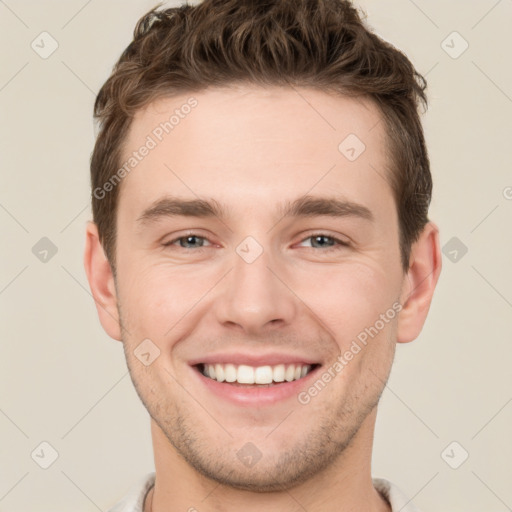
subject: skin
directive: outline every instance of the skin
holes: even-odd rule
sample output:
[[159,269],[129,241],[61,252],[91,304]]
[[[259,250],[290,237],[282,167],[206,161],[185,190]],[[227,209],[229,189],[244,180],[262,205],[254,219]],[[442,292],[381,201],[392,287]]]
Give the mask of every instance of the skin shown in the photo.
[[[264,88],[246,85],[234,88],[210,89],[193,95],[199,103],[121,182],[117,221],[116,280],[100,243],[95,223],[87,223],[84,264],[101,323],[111,337],[123,343],[131,378],[150,416],[157,480],[146,501],[146,509],[155,512],[188,510],[192,507],[202,511],[295,511],[302,507],[309,511],[388,511],[390,506],[374,488],[371,479],[371,454],[378,401],[391,370],[396,344],[410,342],[420,335],[442,267],[438,227],[430,221],[412,248],[409,272],[404,273],[400,264],[398,220],[392,192],[386,180],[387,169],[385,128],[377,108],[368,100],[332,96],[312,89]],[[216,396],[201,383],[187,362],[219,351],[265,353],[275,350],[309,357],[329,367],[365,327],[371,326],[398,300],[403,308],[312,401],[302,406],[296,397],[258,408],[237,406]],[[354,217],[281,218],[277,205],[304,195],[341,197],[368,207],[375,217],[374,222]],[[226,218],[165,217],[141,227],[136,221],[143,211],[166,193],[185,199],[214,198],[229,212]],[[135,115],[124,149],[126,158],[144,143],[147,136],[192,94],[157,100]],[[339,143],[352,132],[366,144],[366,150],[352,163],[338,149]],[[246,236],[252,236],[264,250],[250,265],[235,250]],[[147,367],[133,353],[147,337],[160,349],[160,355]],[[252,468],[242,464],[236,453],[249,441],[263,454]],[[312,235],[320,233],[350,243],[346,247],[328,239],[316,244]],[[198,238],[165,247],[163,243],[186,236],[190,228]]]

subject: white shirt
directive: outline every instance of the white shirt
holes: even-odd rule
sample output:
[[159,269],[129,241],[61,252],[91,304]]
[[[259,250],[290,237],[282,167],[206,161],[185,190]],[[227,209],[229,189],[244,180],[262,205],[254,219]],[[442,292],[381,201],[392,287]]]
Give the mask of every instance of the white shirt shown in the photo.
[[[143,512],[143,506],[146,495],[152,486],[154,485],[156,472],[152,472],[143,477],[134,485],[129,490],[125,497],[107,512]],[[373,482],[374,486],[389,502],[393,512],[420,512],[411,501],[405,496],[399,488],[386,479],[378,478],[373,478]]]

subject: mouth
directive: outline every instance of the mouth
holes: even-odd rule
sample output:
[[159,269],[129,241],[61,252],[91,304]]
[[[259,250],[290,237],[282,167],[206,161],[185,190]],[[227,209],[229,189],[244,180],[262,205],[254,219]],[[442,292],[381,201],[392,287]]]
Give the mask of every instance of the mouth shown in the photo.
[[264,406],[271,406],[289,400],[297,400],[299,393],[313,382],[319,371],[321,364],[309,362],[292,362],[273,364],[263,364],[259,361],[257,367],[246,364],[225,363],[216,361],[198,363],[196,362],[190,366],[199,380],[199,384],[208,395],[236,406],[258,408]]
[[301,380],[320,365],[318,364],[289,364],[267,365],[255,367],[247,365],[237,365],[229,363],[223,364],[224,363],[208,364],[200,363],[194,367],[205,377],[220,383],[224,383],[239,387],[272,387],[283,383],[287,383]]

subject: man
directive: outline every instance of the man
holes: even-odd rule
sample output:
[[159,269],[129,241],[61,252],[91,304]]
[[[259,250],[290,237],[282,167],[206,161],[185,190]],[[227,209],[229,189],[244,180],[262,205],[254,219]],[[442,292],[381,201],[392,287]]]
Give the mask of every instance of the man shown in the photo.
[[415,340],[424,325],[441,268],[438,227],[427,218],[432,188],[428,158],[417,108],[425,100],[425,82],[406,57],[365,27],[356,9],[346,0],[206,0],[200,5],[151,11],[139,21],[133,38],[97,97],[94,112],[101,125],[91,161],[93,217],[86,232],[85,268],[101,322],[108,335],[122,342],[130,374],[139,396],[150,415],[155,467],[112,511],[319,511],[416,511],[394,483],[371,477],[371,453],[378,402],[389,375],[397,344]]

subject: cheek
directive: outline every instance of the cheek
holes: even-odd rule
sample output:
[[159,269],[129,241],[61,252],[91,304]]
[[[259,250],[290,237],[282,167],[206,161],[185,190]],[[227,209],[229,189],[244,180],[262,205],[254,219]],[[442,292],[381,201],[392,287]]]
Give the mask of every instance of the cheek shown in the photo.
[[[336,337],[341,349],[348,344],[367,328],[371,327],[380,319],[380,315],[385,313],[390,309],[398,294],[395,293],[396,283],[392,282],[392,276],[381,269],[363,265],[352,265],[345,267],[332,268],[323,274],[316,274],[314,278],[307,280],[312,286],[302,287],[303,291],[297,294],[304,297],[304,301],[322,321]],[[388,331],[392,320],[390,320],[381,331]]]
[[127,327],[131,327],[138,338],[142,335],[156,340],[163,341],[176,336],[179,329],[187,324],[187,318],[192,312],[194,307],[211,287],[210,281],[215,277],[210,271],[209,275],[181,268],[172,268],[165,264],[139,265],[131,267],[127,266],[123,269],[124,273],[120,278],[123,285],[119,292],[123,315]]

